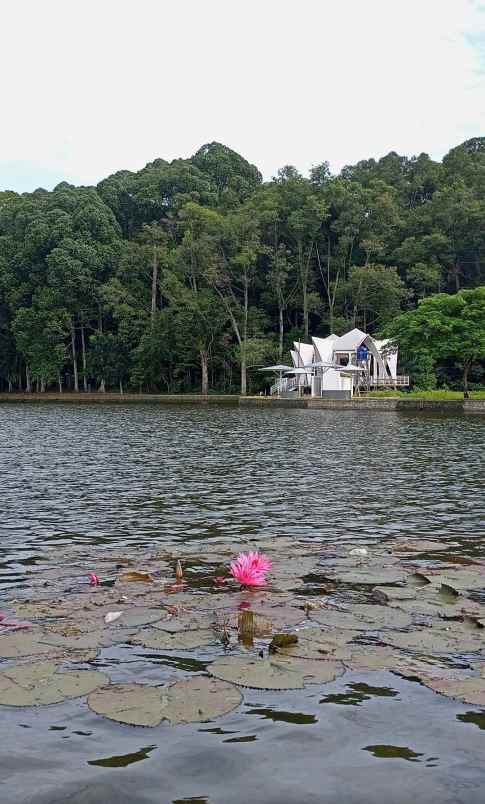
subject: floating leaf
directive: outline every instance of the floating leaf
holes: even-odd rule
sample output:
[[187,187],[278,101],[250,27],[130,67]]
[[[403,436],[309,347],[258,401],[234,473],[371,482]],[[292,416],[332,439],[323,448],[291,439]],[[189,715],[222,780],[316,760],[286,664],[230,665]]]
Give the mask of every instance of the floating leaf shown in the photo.
[[163,718],[160,692],[160,688],[141,684],[113,684],[109,686],[102,687],[89,695],[88,700],[88,706],[93,712],[119,722],[131,725],[146,726],[157,726]]
[[35,706],[52,704],[61,702],[67,698],[81,697],[90,693],[98,687],[108,682],[109,678],[103,673],[96,671],[78,671],[58,672],[58,666],[53,662],[38,662],[13,666],[0,673],[0,704],[14,706]]
[[126,610],[122,613],[122,617],[119,624],[122,627],[132,628],[150,624],[164,620],[167,616],[165,610],[161,608],[148,608],[139,606],[141,607],[134,607]]
[[337,572],[329,577],[336,582],[353,585],[359,585],[380,586],[400,584],[405,582],[406,576],[404,572],[390,568],[389,570],[383,569],[362,570],[356,569],[352,571],[344,572]]
[[147,572],[138,571],[132,570],[134,571],[123,572],[119,577],[118,581],[124,583],[154,583],[154,578]]
[[485,643],[476,637],[471,636],[471,632],[462,632],[454,633],[451,629],[447,631],[439,629],[429,628],[424,630],[417,630],[406,633],[402,632],[386,635],[386,641],[400,648],[411,650],[425,654],[432,653],[442,654],[478,651]]
[[208,666],[208,671],[217,678],[246,687],[271,690],[300,689],[304,687],[304,677],[302,673],[288,669],[270,660],[240,657],[228,657],[217,660]]
[[349,669],[357,671],[390,670],[395,666],[399,655],[393,649],[377,646],[373,647],[369,646],[345,646],[344,648],[336,652],[335,656],[346,665]]
[[458,698],[467,703],[481,706],[485,706],[485,679],[481,677],[469,677],[458,679],[446,679],[435,677],[423,677],[422,680],[425,685],[433,690],[449,697]]
[[361,619],[357,618],[353,612],[345,611],[340,611],[328,608],[323,608],[319,609],[314,609],[310,611],[310,619],[331,628],[361,630],[365,630],[365,626]]
[[309,628],[298,631],[298,645],[278,649],[278,655],[291,656],[306,659],[321,659],[327,656],[332,657],[336,650],[351,641],[354,637],[358,635],[358,632],[344,629],[340,630],[328,630],[316,628]]
[[391,587],[376,587],[373,591],[373,597],[380,603],[386,603],[398,601],[406,601],[415,599],[416,595],[415,589],[404,587]]
[[432,540],[423,539],[414,541],[410,540],[408,541],[391,544],[391,548],[392,552],[402,552],[406,553],[410,552],[417,553],[441,552],[449,549],[450,544],[448,543]]
[[225,714],[239,706],[242,700],[242,695],[236,686],[225,681],[204,676],[193,676],[187,679],[183,679],[161,690],[161,702],[163,710],[163,718],[173,723],[203,722]]
[[275,664],[285,669],[300,673],[304,678],[304,682],[309,684],[318,683],[326,683],[334,680],[345,672],[345,668],[341,662],[323,659],[317,660],[278,656],[273,660]]
[[17,632],[0,636],[0,658],[14,658],[22,656],[30,656],[46,654],[50,652],[51,648],[49,645],[41,642],[42,633],[38,631],[33,632],[29,631],[28,633],[22,632]]
[[364,622],[369,629],[376,628],[406,628],[411,624],[412,618],[406,613],[398,609],[376,604],[375,605],[357,604],[352,610],[356,617]]
[[159,687],[137,684],[116,684],[98,689],[89,696],[88,705],[92,711],[116,721],[139,726],[156,726],[166,719],[172,723],[202,722],[227,713],[238,706],[243,701],[239,690],[232,684],[203,676],[194,676],[165,687]]
[[214,643],[217,639],[216,635],[212,629],[203,629],[173,633],[163,631],[159,629],[150,629],[138,633],[133,640],[134,644],[142,645],[147,648],[159,650],[191,650],[195,648],[207,646]]

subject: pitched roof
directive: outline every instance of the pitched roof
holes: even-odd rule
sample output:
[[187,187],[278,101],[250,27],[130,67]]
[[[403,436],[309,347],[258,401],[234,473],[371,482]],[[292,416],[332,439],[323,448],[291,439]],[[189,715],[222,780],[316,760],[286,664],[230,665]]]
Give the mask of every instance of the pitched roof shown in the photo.
[[333,343],[333,348],[335,352],[346,351],[352,351],[358,348],[368,335],[356,327],[354,329],[337,338]]

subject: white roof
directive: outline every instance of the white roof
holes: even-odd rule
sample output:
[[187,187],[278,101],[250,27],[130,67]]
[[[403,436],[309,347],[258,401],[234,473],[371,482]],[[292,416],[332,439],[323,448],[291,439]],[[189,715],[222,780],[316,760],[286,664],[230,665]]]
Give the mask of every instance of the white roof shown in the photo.
[[325,361],[331,360],[333,354],[335,341],[339,339],[333,333],[325,338],[313,337],[312,339],[315,349],[315,356],[316,360]]
[[[314,349],[312,344],[308,344],[299,342],[294,342],[294,346],[296,354],[297,361],[295,365],[301,367],[312,362],[313,362],[314,353]],[[293,352],[292,357],[293,359]]]
[[367,337],[367,334],[357,328],[356,328],[336,339],[333,343],[333,348],[335,352],[356,350]]

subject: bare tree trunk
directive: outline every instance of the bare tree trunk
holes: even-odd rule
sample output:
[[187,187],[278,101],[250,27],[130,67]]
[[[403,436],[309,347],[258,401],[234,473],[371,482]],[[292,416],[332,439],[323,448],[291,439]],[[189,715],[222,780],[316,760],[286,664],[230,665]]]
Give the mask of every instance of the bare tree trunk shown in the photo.
[[151,298],[151,313],[152,319],[156,312],[157,293],[158,279],[158,265],[157,250],[155,245],[153,251],[152,275]]
[[99,392],[104,393],[106,392],[105,381],[105,380],[103,377],[100,382],[99,391]]
[[44,377],[41,377],[40,384],[40,392],[43,393],[45,392],[46,388],[46,382]]
[[244,396],[247,394],[247,358],[246,354],[247,340],[248,314],[248,279],[246,274],[244,280],[244,313],[243,336],[241,347],[241,395]]
[[62,393],[62,380],[60,372],[58,372],[58,383],[59,393],[63,394]]
[[124,392],[123,390],[123,386],[121,378],[119,381],[119,387],[120,393],[122,396]]
[[281,362],[283,355],[284,326],[283,308],[282,304],[280,302],[279,309],[279,357]]
[[468,381],[468,376],[469,370],[471,366],[471,362],[465,361],[463,369],[463,384],[464,398],[467,399],[469,398]]
[[86,364],[86,355],[85,338],[85,334],[84,325],[81,325],[81,335],[82,355],[83,377],[83,386],[85,393],[88,389],[87,383]]
[[208,355],[207,350],[201,349],[199,353],[200,354],[201,368],[201,391],[202,395],[208,395]]
[[74,388],[75,392],[79,392],[79,386],[78,371],[77,358],[75,338],[75,329],[74,320],[72,320],[71,325],[71,335],[72,357],[73,364],[74,384]]
[[31,393],[32,389],[31,378],[30,369],[28,365],[26,365],[26,391],[27,393]]

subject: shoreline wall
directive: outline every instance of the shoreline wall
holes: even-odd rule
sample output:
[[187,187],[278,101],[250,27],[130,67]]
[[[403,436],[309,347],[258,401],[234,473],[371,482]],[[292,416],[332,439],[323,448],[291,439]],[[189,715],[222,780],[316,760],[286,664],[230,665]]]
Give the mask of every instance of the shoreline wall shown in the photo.
[[95,404],[119,404],[140,403],[163,404],[221,404],[237,406],[239,395],[215,395],[187,394],[168,394],[106,393],[97,392],[61,393],[20,393],[0,393],[0,403],[45,403],[54,402],[58,403]]
[[98,392],[88,393],[12,393],[0,393],[0,404],[21,403],[108,404],[145,404],[172,405],[199,404],[203,405],[212,404],[232,406],[280,409],[372,410],[382,412],[424,411],[460,414],[485,414],[485,399],[434,400],[414,398],[407,399],[399,397],[373,398],[355,398],[351,400],[316,398],[291,399],[254,396],[242,397],[235,395],[169,394],[103,393]]
[[251,407],[309,409],[368,410],[387,412],[423,411],[462,414],[485,414],[485,399],[432,400],[415,398],[405,399],[399,397],[375,398],[354,398],[350,400],[312,398],[302,399],[275,399],[268,397],[241,397],[239,401],[240,406]]

